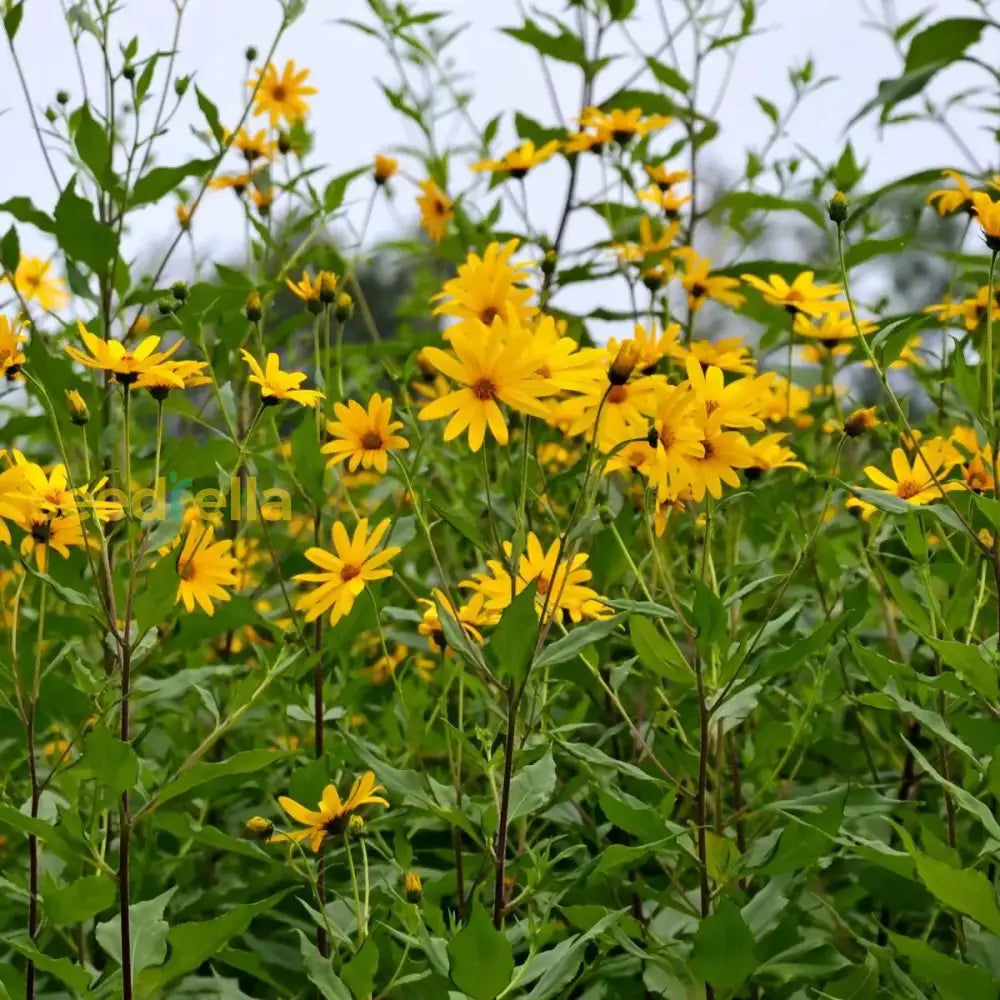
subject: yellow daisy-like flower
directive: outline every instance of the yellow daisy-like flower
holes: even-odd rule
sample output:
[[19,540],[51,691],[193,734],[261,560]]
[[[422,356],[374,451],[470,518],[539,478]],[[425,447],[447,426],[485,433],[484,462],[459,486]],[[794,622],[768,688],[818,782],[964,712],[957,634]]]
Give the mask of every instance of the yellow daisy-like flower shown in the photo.
[[300,281],[296,282],[286,278],[286,285],[291,292],[304,303],[309,311],[314,314],[321,312],[324,306],[334,302],[337,294],[337,287],[338,279],[335,273],[325,270],[318,271],[314,279],[307,270],[303,270]]
[[531,265],[526,262],[511,264],[511,257],[517,251],[518,239],[513,239],[502,245],[496,242],[489,244],[481,256],[470,252],[465,262],[458,267],[457,276],[446,281],[441,291],[432,297],[432,301],[440,301],[433,314],[477,319],[489,327],[497,316],[504,317],[510,308],[522,322],[539,312],[538,307],[529,303],[535,292],[529,287],[525,287],[531,272]]
[[304,84],[311,71],[307,69],[297,71],[294,60],[288,60],[280,76],[274,63],[269,63],[247,84],[256,90],[254,109],[254,114],[267,115],[271,126],[276,127],[283,119],[289,126],[306,117],[309,107],[305,98],[317,93],[317,88]]
[[671,356],[686,362],[691,358],[703,367],[713,366],[727,372],[745,375],[755,374],[757,362],[742,337],[732,337],[715,340],[693,339],[686,346],[678,342],[670,351]]
[[274,154],[275,146],[274,142],[268,139],[266,130],[260,130],[252,134],[246,128],[240,128],[232,139],[231,146],[242,153],[246,163],[251,164],[260,159],[270,159]]
[[972,192],[973,211],[981,227],[984,240],[988,248],[994,253],[1000,252],[1000,202],[993,201],[989,194],[981,192]]
[[516,179],[522,179],[530,170],[551,158],[559,148],[560,144],[559,140],[553,140],[536,149],[533,142],[527,141],[517,148],[508,152],[500,160],[486,159],[471,166],[472,171],[484,172],[505,173]]
[[416,200],[421,213],[420,224],[431,240],[436,243],[442,241],[448,224],[453,216],[453,203],[440,189],[433,180],[427,179],[420,185],[421,193]]
[[644,165],[644,170],[650,182],[662,190],[667,190],[677,184],[690,179],[690,173],[685,170],[669,170],[663,163],[652,165]]
[[239,562],[232,553],[233,543],[231,538],[216,542],[214,538],[214,528],[208,523],[195,523],[189,530],[176,561],[176,570],[180,579],[174,603],[182,602],[187,612],[193,612],[196,603],[210,616],[214,614],[214,601],[224,602],[230,600],[230,595],[225,588],[237,586]]
[[52,262],[39,257],[29,256],[21,256],[13,276],[13,283],[15,288],[25,300],[37,302],[44,310],[56,310],[64,306],[69,299],[64,280],[52,273]]
[[342,800],[335,785],[330,784],[325,787],[316,812],[307,809],[291,798],[283,796],[277,799],[283,810],[295,821],[301,824],[306,828],[288,833],[277,833],[271,838],[272,842],[289,840],[297,842],[308,840],[314,853],[318,852],[327,836],[344,833],[352,813],[367,805],[381,805],[388,808],[389,802],[377,793],[385,791],[384,787],[378,784],[374,772],[368,771],[355,780],[346,799]]
[[697,417],[699,402],[687,386],[682,385],[658,390],[657,407],[652,427],[656,435],[656,443],[648,473],[651,484],[655,486],[659,498],[675,495],[691,481],[691,461],[704,458],[703,430],[702,423]]
[[251,370],[250,382],[256,384],[260,387],[262,405],[269,406],[288,400],[313,409],[325,395],[317,390],[300,389],[299,387],[306,378],[305,373],[285,372],[280,369],[280,359],[276,353],[268,353],[264,369],[259,363],[246,349],[241,349],[241,354]]
[[521,343],[524,351],[532,353],[538,362],[533,374],[551,385],[553,391],[578,391],[603,376],[605,365],[602,351],[596,348],[581,348],[576,340],[565,335],[565,325],[548,315],[540,316],[532,328],[524,331]]
[[775,433],[766,436],[753,443],[751,449],[753,464],[746,469],[746,475],[748,479],[756,479],[765,471],[783,468],[807,469],[805,465],[798,461],[794,451],[783,443],[787,433]]
[[879,512],[879,509],[874,505],[855,497],[849,497],[845,503],[845,507],[850,514],[866,523],[870,521],[873,516]]
[[719,414],[712,414],[704,423],[702,444],[703,456],[688,459],[689,481],[688,486],[694,500],[701,501],[707,491],[715,499],[721,499],[723,484],[738,488],[740,481],[736,470],[754,466],[754,458],[750,445],[744,436],[738,432],[724,430]]
[[500,402],[526,414],[547,417],[548,409],[540,398],[555,392],[555,387],[535,374],[541,360],[534,353],[523,351],[523,336],[506,336],[508,330],[519,330],[515,316],[509,310],[507,327],[497,318],[490,328],[475,319],[464,324],[451,335],[452,354],[433,347],[425,348],[425,355],[436,368],[462,387],[424,406],[418,415],[421,420],[450,418],[444,433],[445,440],[450,441],[468,430],[469,444],[473,451],[478,451],[483,444],[487,427],[498,444],[507,445],[509,433]]
[[388,470],[388,451],[408,448],[408,441],[396,433],[403,426],[403,422],[391,420],[392,398],[382,398],[377,392],[371,398],[366,409],[352,399],[347,405],[334,402],[334,412],[338,419],[327,423],[327,431],[333,439],[321,448],[321,453],[331,455],[328,465],[333,465],[346,460],[351,473],[356,472],[358,468],[373,469],[384,475]]
[[[829,311],[816,320],[802,313],[798,313],[794,316],[793,331],[801,336],[819,341],[826,349],[832,349],[843,341],[857,338],[858,329],[848,313],[839,315]],[[865,336],[877,329],[877,323],[863,319],[858,325]]]
[[212,383],[211,377],[203,373],[207,363],[193,360],[184,360],[180,361],[166,361],[140,374],[135,383],[135,388],[146,388],[155,399],[164,400],[172,389],[181,388],[185,389]]
[[950,178],[956,183],[956,188],[952,189],[948,188],[938,189],[931,192],[926,199],[928,205],[934,206],[941,217],[959,210],[971,211],[973,207],[973,193],[971,188],[965,180],[957,171],[947,169],[942,172],[942,175]]
[[426,638],[432,652],[439,653],[450,649],[447,642],[441,621],[440,608],[444,608],[445,612],[462,630],[469,639],[482,646],[484,640],[480,628],[495,625],[499,620],[499,612],[487,612],[484,607],[484,598],[482,594],[474,594],[468,603],[455,608],[443,591],[436,588],[431,591],[432,599],[419,598],[418,603],[423,606],[422,620],[418,625],[418,633]]
[[843,426],[843,433],[849,437],[857,437],[879,426],[880,422],[877,417],[877,406],[858,409],[852,412],[846,419]]
[[778,274],[771,274],[767,281],[749,273],[741,275],[742,280],[758,291],[769,304],[781,307],[793,315],[804,313],[811,316],[819,316],[831,311],[838,313],[843,310],[843,303],[827,301],[841,292],[840,286],[835,284],[816,285],[813,279],[814,273],[810,271],[803,271],[790,284]]
[[692,358],[687,358],[686,365],[689,387],[695,398],[704,408],[705,417],[716,417],[724,427],[765,429],[760,414],[763,391],[773,378],[773,373],[766,373],[758,377],[744,377],[726,384],[722,370],[714,366],[703,367]]
[[387,183],[398,171],[399,167],[398,160],[392,157],[381,154],[376,154],[374,158],[373,171],[373,177],[376,184],[381,186]]
[[866,466],[864,472],[881,492],[885,492],[914,504],[925,504],[941,498],[942,493],[965,489],[965,483],[957,481],[943,482],[955,463],[939,449],[922,449],[910,463],[903,448],[895,448],[891,454],[892,478],[873,465]]
[[27,341],[27,335],[23,332],[27,325],[27,321],[20,317],[11,320],[5,315],[0,315],[0,376],[4,376],[9,380],[13,380],[18,374],[25,361],[25,356],[21,349],[21,345]]
[[[113,375],[116,381],[126,387],[133,385],[141,375],[162,366],[180,346],[182,341],[178,340],[165,352],[156,352],[160,339],[157,335],[144,338],[134,350],[128,350],[122,342],[114,340],[105,341],[86,330],[82,322],[78,320],[77,327],[89,355],[70,345],[63,345],[66,352],[75,360],[84,366],[105,371]],[[163,369],[163,378],[173,379],[176,387],[183,388],[183,380],[178,376],[171,376],[168,370]]]
[[[589,556],[579,552],[570,560],[566,551],[562,551],[558,539],[545,551],[534,532],[529,532],[517,569],[514,592],[519,594],[532,583],[536,582],[535,602],[540,612],[546,604],[546,620],[563,611],[574,623],[586,618],[603,618],[613,613],[598,593],[586,585],[593,575],[585,568]],[[477,574],[459,584],[483,595],[486,610],[500,612],[510,604],[512,592],[511,577],[500,561],[490,560],[487,564],[489,572]],[[513,548],[510,542],[503,543],[508,560],[512,558]]]
[[351,538],[342,522],[335,522],[332,529],[333,553],[318,547],[309,548],[305,553],[306,557],[320,571],[299,574],[292,578],[299,582],[319,584],[315,588],[297,599],[296,608],[306,613],[306,621],[310,622],[326,612],[330,612],[330,626],[335,625],[351,611],[357,598],[368,583],[392,576],[392,569],[384,565],[401,551],[400,547],[392,546],[376,551],[390,528],[390,519],[385,519],[368,535],[368,518],[360,520]]
[[[642,375],[649,375],[655,372],[661,359],[670,355],[677,345],[681,330],[680,324],[674,323],[667,326],[661,334],[654,323],[648,330],[643,324],[635,324],[631,340],[637,353],[635,366]],[[617,355],[622,345],[614,338],[610,338],[606,346],[607,356],[612,358]]]
[[607,112],[591,107],[583,110],[580,119],[581,125],[610,135],[615,141],[623,144],[629,142],[635,135],[643,136],[667,126],[673,121],[669,116],[656,114],[644,118],[641,109],[637,108],[627,110],[615,109]]
[[680,195],[670,188],[664,189],[654,186],[639,192],[639,199],[658,205],[668,219],[675,219],[679,214],[682,207],[692,201],[692,194]]
[[810,427],[815,420],[808,410],[813,400],[810,391],[794,384],[790,386],[787,380],[783,376],[775,375],[762,394],[759,414],[766,422],[779,423],[786,419],[791,419],[798,428]]
[[955,303],[947,299],[943,302],[926,306],[923,311],[930,314],[935,314],[944,322],[957,318],[961,319],[966,330],[974,332],[987,317],[987,304],[990,303],[994,321],[1000,320],[1000,293],[996,292],[991,296],[988,287],[984,285],[979,288],[975,296]]
[[700,255],[691,247],[681,247],[674,251],[674,256],[683,262],[684,270],[679,276],[680,283],[687,293],[688,308],[693,312],[700,310],[706,300],[710,298],[733,308],[739,308],[745,301],[745,297],[734,290],[739,287],[739,280],[730,277],[710,274],[711,260]]
[[216,190],[232,189],[237,196],[242,196],[252,183],[253,179],[253,173],[257,173],[257,167],[251,171],[232,175],[221,175],[213,178],[209,183],[209,188]]
[[[652,220],[643,213],[638,224],[638,242],[613,243],[611,248],[616,251],[623,262],[637,263],[643,262],[649,257],[668,254],[680,230],[680,222],[672,221],[665,225],[659,235],[655,235]],[[663,265],[672,269],[672,263],[664,260]]]

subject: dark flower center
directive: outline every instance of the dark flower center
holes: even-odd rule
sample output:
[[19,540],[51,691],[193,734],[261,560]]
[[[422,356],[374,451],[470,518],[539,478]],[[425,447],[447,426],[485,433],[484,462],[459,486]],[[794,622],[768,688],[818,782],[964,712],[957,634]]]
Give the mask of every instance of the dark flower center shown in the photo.
[[344,564],[341,569],[340,574],[342,581],[346,583],[360,575],[361,571],[360,567],[350,564]]
[[478,380],[471,385],[471,389],[476,398],[484,401],[493,399],[497,388],[491,379],[485,377]]
[[375,431],[368,431],[361,437],[361,443],[364,449],[369,451],[380,450],[384,447],[381,435]]

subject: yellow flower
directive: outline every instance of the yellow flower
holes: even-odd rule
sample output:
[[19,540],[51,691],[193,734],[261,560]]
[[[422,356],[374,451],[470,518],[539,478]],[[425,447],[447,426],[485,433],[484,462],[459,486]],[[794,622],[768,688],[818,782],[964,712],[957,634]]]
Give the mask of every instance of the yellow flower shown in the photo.
[[261,216],[266,217],[269,213],[276,194],[276,189],[272,187],[266,190],[262,190],[254,186],[250,191],[250,196],[258,212]]
[[537,356],[522,349],[523,336],[507,336],[507,331],[520,329],[512,311],[508,311],[506,330],[498,317],[490,328],[476,320],[469,321],[453,332],[451,339],[452,354],[434,347],[425,348],[425,355],[436,368],[463,387],[425,405],[418,414],[421,420],[449,418],[443,437],[449,442],[467,430],[472,451],[478,451],[483,443],[487,427],[496,441],[503,446],[508,443],[508,429],[499,401],[528,415],[545,417],[549,411],[539,398],[551,394],[555,388],[535,375],[540,360]]
[[[654,234],[652,221],[645,213],[638,221],[638,242],[613,243],[612,247],[618,254],[621,261],[634,263],[644,261],[649,257],[665,254],[669,252],[680,229],[680,222],[670,221],[658,236]],[[664,264],[672,273],[672,263],[665,260]]]
[[663,189],[654,186],[639,193],[639,199],[650,202],[659,206],[667,218],[673,219],[678,216],[682,207],[693,200],[691,194],[681,196],[672,189]]
[[530,170],[550,159],[559,148],[560,144],[558,140],[553,140],[536,149],[532,141],[526,141],[519,147],[506,153],[500,160],[486,159],[475,164],[470,168],[474,171],[485,172],[503,172],[516,179],[524,178]]
[[18,374],[25,361],[25,356],[21,350],[21,346],[27,339],[27,335],[23,332],[28,323],[20,317],[11,320],[5,315],[0,314],[0,376],[4,376],[9,380],[13,380]]
[[213,526],[195,523],[189,530],[176,562],[176,570],[180,579],[176,596],[175,603],[182,601],[187,612],[193,612],[196,603],[210,616],[214,614],[213,601],[227,601],[231,598],[225,587],[236,587],[239,562],[232,553],[233,542],[230,538],[215,543]]
[[657,396],[657,407],[652,429],[656,436],[656,444],[648,477],[661,499],[682,489],[691,481],[691,461],[703,458],[704,452],[702,422],[697,419],[699,401],[686,385],[659,389]]
[[877,514],[879,510],[876,506],[860,499],[856,497],[851,497],[846,500],[845,507],[849,513],[866,523],[870,521],[873,515]]
[[[637,353],[636,367],[643,376],[655,373],[661,359],[671,354],[677,344],[681,329],[679,324],[674,323],[667,326],[661,334],[654,323],[647,329],[643,324],[635,324],[631,340]],[[607,356],[616,356],[620,346],[615,338],[610,338],[606,346]]]
[[298,842],[308,840],[313,851],[317,853],[327,836],[343,833],[352,814],[366,805],[381,805],[388,808],[389,802],[376,793],[384,791],[383,786],[379,785],[373,772],[369,770],[355,780],[346,799],[342,801],[335,785],[330,784],[325,787],[316,812],[310,811],[291,798],[282,796],[278,801],[284,811],[294,820],[306,828],[287,833],[278,833],[271,838],[272,842],[290,840]]
[[865,473],[881,492],[885,492],[914,504],[924,504],[940,498],[943,493],[963,489],[964,483],[956,481],[942,482],[955,464],[937,449],[922,449],[911,464],[902,448],[897,448],[892,451],[891,462],[894,480],[872,464],[865,468]]
[[591,107],[584,109],[579,121],[586,128],[593,128],[599,132],[605,132],[617,142],[624,144],[637,135],[643,136],[667,126],[672,120],[669,116],[655,114],[643,119],[641,108],[625,110],[615,109],[607,112]]
[[530,274],[530,264],[526,262],[511,264],[510,259],[517,249],[518,241],[513,239],[502,245],[495,242],[488,245],[481,256],[471,252],[464,263],[459,266],[456,277],[449,279],[431,301],[444,300],[434,308],[434,315],[442,314],[461,318],[476,318],[489,327],[497,316],[504,317],[510,308],[522,322],[539,312],[538,307],[528,303],[534,293],[532,288],[523,286]]
[[456,610],[444,592],[436,588],[430,592],[433,599],[419,598],[418,603],[423,606],[422,620],[418,625],[418,634],[425,636],[432,652],[438,653],[449,649],[440,617],[440,608],[444,608],[445,612],[462,630],[468,638],[480,645],[484,642],[480,627],[495,625],[499,619],[499,613],[487,613],[484,608],[484,597],[480,594],[474,594],[470,601]]
[[971,211],[973,206],[973,193],[970,187],[961,175],[953,170],[947,169],[942,172],[943,176],[950,177],[956,183],[956,189],[943,188],[931,192],[926,199],[928,205],[934,205],[939,215],[943,216],[959,210]]
[[604,376],[603,352],[596,348],[581,348],[576,340],[564,335],[564,326],[548,315],[542,315],[532,329],[524,331],[522,342],[523,350],[534,354],[537,364],[534,373],[536,377],[549,383],[553,390],[566,390],[575,391]]
[[974,213],[982,229],[984,240],[988,248],[994,253],[1000,253],[1000,203],[993,201],[989,194],[980,192],[973,192],[972,197]]
[[972,332],[986,319],[987,303],[991,302],[993,321],[1000,320],[1000,293],[995,292],[991,297],[986,285],[980,287],[974,297],[956,303],[946,299],[943,303],[927,305],[923,311],[930,314],[937,314],[942,321],[958,318],[962,319],[965,329]]
[[[77,327],[89,354],[69,345],[64,345],[66,352],[82,365],[111,373],[118,382],[126,387],[133,385],[140,376],[162,366],[179,347],[183,341],[179,340],[165,352],[155,351],[161,339],[155,335],[144,338],[134,350],[130,351],[118,340],[105,341],[87,331],[82,322],[78,320]],[[174,381],[177,388],[183,388],[183,380],[178,376],[173,376],[164,368],[163,377]]]
[[[793,331],[801,336],[819,341],[826,349],[831,350],[839,345],[842,341],[857,338],[858,329],[849,314],[838,315],[829,311],[816,321],[801,312],[794,316]],[[862,334],[866,335],[877,329],[877,324],[871,321],[863,320],[858,323]]]
[[317,547],[309,548],[304,555],[320,572],[301,573],[293,577],[296,581],[320,584],[316,588],[297,598],[296,609],[306,612],[306,621],[311,622],[329,610],[331,627],[350,612],[367,583],[392,576],[392,570],[385,564],[402,550],[392,545],[377,553],[377,548],[390,528],[389,518],[382,521],[369,536],[367,518],[360,520],[352,538],[340,521],[334,523],[332,530],[333,553]]
[[569,133],[563,145],[564,152],[570,155],[581,152],[590,151],[598,154],[611,139],[610,131],[600,127],[596,132],[589,132],[585,130]]
[[258,361],[245,349],[241,349],[241,354],[251,370],[250,382],[260,386],[262,406],[274,405],[283,400],[288,400],[313,409],[325,395],[317,390],[299,389],[306,377],[305,373],[285,372],[280,369],[280,359],[276,353],[268,353],[266,361],[266,367],[262,369]]
[[[612,613],[600,595],[586,584],[592,577],[591,571],[585,568],[588,558],[585,553],[578,553],[571,558],[556,539],[546,552],[534,532],[529,532],[519,561],[513,590],[517,594],[536,581],[535,603],[540,611],[546,605],[546,620],[563,611],[574,623],[586,618],[608,617]],[[489,572],[477,574],[459,584],[484,595],[486,611],[501,611],[510,604],[512,595],[511,577],[500,561],[490,560],[487,564]],[[503,547],[509,562],[514,554],[511,542],[504,542]]]
[[431,240],[436,243],[441,241],[449,222],[453,216],[453,203],[432,180],[428,179],[420,185],[421,193],[416,200],[421,213],[420,224]]
[[78,426],[83,426],[89,422],[90,417],[89,410],[85,401],[77,389],[65,390],[66,399],[71,421]]
[[751,375],[755,373],[757,363],[741,336],[716,340],[698,339],[691,340],[686,346],[678,342],[670,349],[670,355],[686,363],[691,358],[703,367],[714,366],[724,371],[739,374]]
[[370,666],[365,668],[369,681],[374,685],[379,686],[388,682],[396,673],[398,667],[409,654],[408,646],[399,644],[391,654],[384,653]]
[[244,835],[250,839],[257,839],[261,840],[268,839],[272,834],[274,830],[273,823],[265,818],[258,816],[254,816],[247,821],[244,828]]
[[687,306],[692,312],[700,310],[706,299],[710,298],[733,308],[739,308],[745,301],[745,297],[734,290],[739,287],[739,281],[734,278],[710,274],[711,259],[699,255],[692,247],[679,247],[673,254],[684,263],[684,270],[680,277],[680,283],[687,293]]
[[722,497],[722,483],[734,487],[739,487],[739,477],[735,470],[752,466],[754,459],[749,443],[743,435],[735,431],[724,431],[719,413],[713,413],[703,424],[703,456],[688,459],[690,478],[688,485],[694,499],[701,502],[706,491],[717,500]]
[[274,63],[269,63],[247,84],[256,90],[253,114],[268,115],[270,126],[275,127],[283,120],[289,125],[293,125],[308,113],[309,107],[305,98],[317,93],[317,89],[304,83],[310,72],[307,68],[296,72],[295,61],[288,60],[280,77]]
[[188,388],[212,383],[211,377],[203,374],[206,363],[192,360],[167,361],[141,374],[135,383],[135,388],[146,388],[155,399],[164,400],[171,390],[177,388]]
[[232,139],[231,146],[242,153],[248,164],[252,164],[259,159],[270,159],[274,154],[274,143],[268,139],[266,131],[262,129],[252,134],[246,129],[241,127]]
[[384,475],[388,470],[388,451],[408,448],[408,441],[394,432],[403,427],[402,421],[391,421],[392,399],[384,399],[377,393],[370,398],[367,409],[351,399],[346,406],[340,403],[334,403],[334,411],[338,421],[327,423],[327,432],[334,439],[321,448],[321,453],[331,455],[328,466],[347,460],[350,472],[356,472],[359,466],[365,469],[374,468]]
[[286,279],[286,285],[293,294],[305,303],[308,310],[315,315],[321,312],[324,306],[333,302],[336,296],[336,288],[338,280],[336,273],[321,269],[313,279],[307,270],[303,270],[301,280],[295,283],[290,279]]
[[843,432],[849,437],[858,437],[880,425],[876,415],[877,407],[873,406],[867,408],[857,409],[848,416],[843,425]]
[[13,285],[22,297],[28,301],[36,301],[44,310],[58,310],[67,303],[69,298],[63,279],[49,272],[53,263],[38,257],[21,256],[13,276]]
[[808,410],[812,402],[812,395],[809,390],[789,383],[783,376],[775,375],[763,393],[759,414],[766,422],[779,423],[786,419],[790,419],[800,428],[810,427],[814,420]]
[[179,226],[184,230],[189,230],[191,223],[191,219],[193,211],[193,206],[186,205],[182,202],[178,202],[175,207],[175,213]]
[[765,436],[751,445],[753,464],[746,469],[747,479],[757,479],[762,472],[780,468],[791,468],[806,469],[805,465],[797,460],[794,451],[782,443],[787,433],[776,433]]
[[685,170],[670,171],[663,163],[652,165],[644,165],[644,169],[650,182],[665,191],[676,184],[684,182],[690,178],[690,173]]
[[423,891],[422,881],[419,874],[411,871],[407,871],[404,876],[404,891],[408,902],[413,903],[419,902],[422,897]]
[[841,289],[837,284],[817,285],[813,282],[813,271],[803,271],[789,284],[779,275],[772,273],[766,281],[752,274],[742,274],[741,279],[762,294],[764,301],[772,305],[779,306],[794,315],[802,313],[813,316],[818,316],[828,312],[840,312],[843,308],[843,303],[826,301],[840,293]]
[[774,377],[773,373],[766,373],[758,377],[745,377],[726,384],[722,370],[712,365],[704,368],[691,357],[686,362],[688,384],[696,399],[703,405],[705,417],[716,417],[723,427],[764,429],[764,423],[759,416],[763,391]]
[[385,184],[389,180],[398,172],[398,162],[395,158],[381,154],[376,154],[374,158],[373,175],[376,184],[380,186]]

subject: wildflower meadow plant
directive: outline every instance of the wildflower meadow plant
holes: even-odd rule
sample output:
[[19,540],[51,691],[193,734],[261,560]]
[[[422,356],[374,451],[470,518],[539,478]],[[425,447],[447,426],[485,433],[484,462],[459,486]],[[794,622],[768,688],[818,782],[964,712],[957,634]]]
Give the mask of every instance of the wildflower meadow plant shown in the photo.
[[[881,5],[887,59],[870,102],[831,122],[824,148],[795,131],[818,93],[845,86],[808,59],[790,67],[784,92],[747,95],[774,19],[767,0],[558,0],[537,10],[514,4],[488,50],[462,28],[481,4],[358,3],[347,18],[315,0],[273,0],[276,29],[240,53],[226,87],[184,47],[196,5],[182,0],[45,4],[3,0],[5,103],[24,113],[0,117],[11,160],[31,150],[40,166],[32,190],[0,190],[0,998],[298,998],[790,1000],[995,1000],[1000,994],[1000,652],[1000,420],[997,413],[1000,223],[995,0],[967,0],[959,17]],[[337,94],[296,46],[309,28],[332,61],[355,46],[379,62]],[[399,127],[377,136],[344,123],[362,87],[387,100]],[[536,83],[522,108],[506,93],[472,92],[485,57]],[[174,18],[171,37],[127,35],[149,4]],[[65,34],[67,56],[33,69],[29,39]],[[913,125],[935,141],[931,168],[908,163]],[[746,150],[729,107],[754,108]],[[332,134],[335,169],[318,153]]]

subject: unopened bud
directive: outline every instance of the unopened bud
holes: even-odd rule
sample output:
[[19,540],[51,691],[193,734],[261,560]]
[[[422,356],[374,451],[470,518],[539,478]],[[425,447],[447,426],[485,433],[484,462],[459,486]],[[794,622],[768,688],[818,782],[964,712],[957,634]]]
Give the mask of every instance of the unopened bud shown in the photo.
[[404,889],[407,901],[411,903],[415,903],[419,902],[423,894],[422,880],[419,874],[415,872],[410,871],[405,873],[404,878]]
[[171,285],[171,292],[173,296],[178,302],[182,302],[186,301],[188,294],[187,284],[182,280],[178,280]]
[[185,94],[190,82],[190,77],[186,76],[179,76],[174,83],[174,88],[176,96],[181,97]]
[[351,837],[357,837],[362,835],[365,831],[365,821],[359,814],[355,813],[350,816],[346,830],[347,835]]
[[347,292],[342,292],[337,296],[334,314],[336,319],[340,322],[345,322],[353,316],[354,305],[353,300]]
[[91,417],[86,403],[79,391],[75,390],[66,390],[66,397],[71,421],[78,426],[85,426],[89,421]]
[[545,253],[540,265],[543,275],[550,276],[555,272],[558,260],[555,250],[550,248]]
[[317,282],[319,290],[318,295],[320,301],[325,304],[329,304],[333,302],[337,295],[336,287],[337,281],[336,276],[328,271],[320,271]]
[[283,131],[279,133],[277,141],[277,148],[282,155],[286,155],[293,149],[293,142],[291,136],[286,132]]
[[69,102],[70,96],[68,92],[64,90],[59,90],[56,95],[56,101],[61,105],[65,105]]
[[876,407],[870,407],[854,411],[845,421],[843,431],[848,437],[855,438],[878,426],[879,422],[876,416]]
[[269,838],[272,834],[274,829],[273,824],[265,818],[260,816],[254,816],[247,821],[244,830],[244,835],[247,839],[262,840]]
[[606,504],[602,504],[599,508],[598,514],[600,520],[603,525],[608,526],[614,522],[614,514],[611,508]]
[[648,429],[647,434],[647,444],[652,448],[656,448],[660,440],[659,432],[655,425],[651,425]]
[[626,340],[620,347],[616,356],[609,367],[608,378],[612,385],[625,385],[639,361],[640,353],[638,346],[633,340]]
[[847,219],[848,213],[848,202],[846,197],[843,193],[838,191],[831,198],[828,204],[828,214],[831,221],[838,225],[842,223]]
[[171,315],[174,311],[176,304],[174,300],[166,298],[161,298],[158,302],[158,310],[161,316]]
[[45,117],[49,123],[53,123],[57,120],[57,115],[54,109],[48,106],[45,111]]
[[260,293],[256,290],[252,290],[247,297],[244,310],[246,317],[252,324],[260,321],[262,317],[262,303]]
[[256,47],[252,46],[248,46],[245,51],[244,55],[247,62],[252,62],[256,60],[258,56],[258,51]]
[[123,78],[129,81],[134,80],[136,72],[133,64],[126,64],[121,71]]

